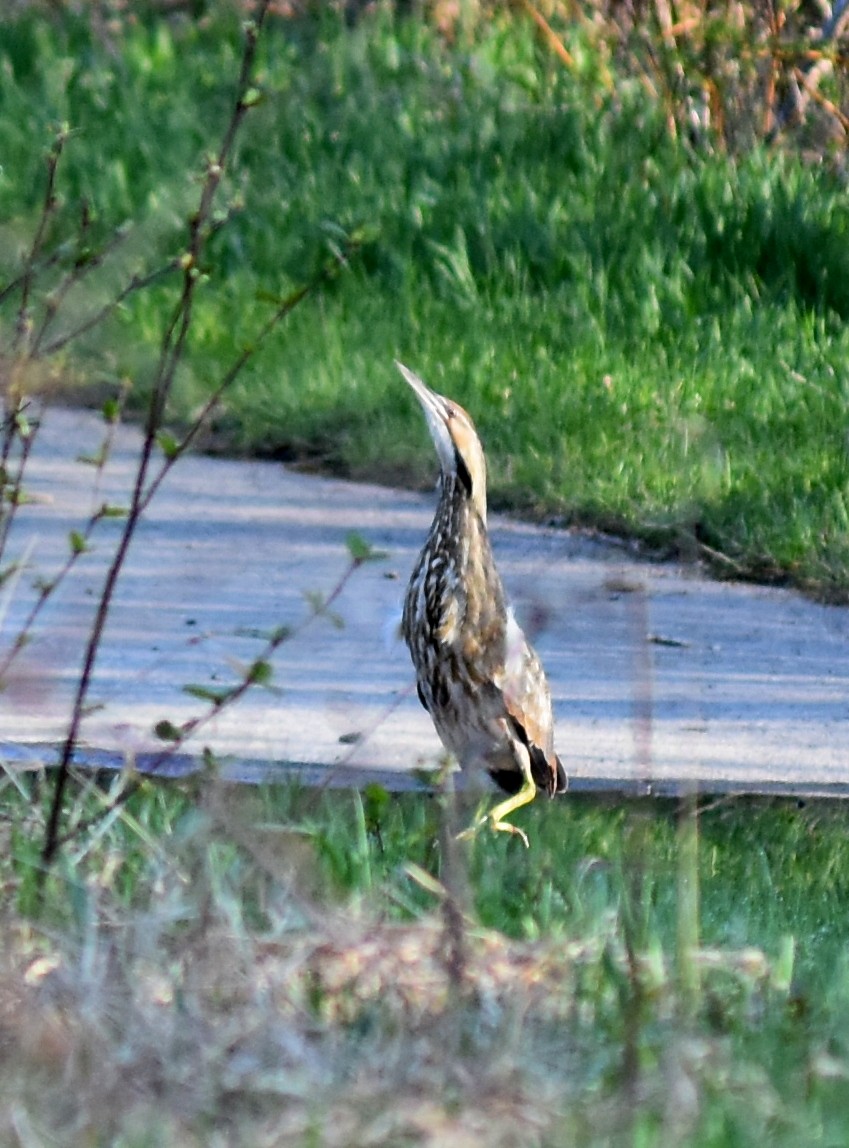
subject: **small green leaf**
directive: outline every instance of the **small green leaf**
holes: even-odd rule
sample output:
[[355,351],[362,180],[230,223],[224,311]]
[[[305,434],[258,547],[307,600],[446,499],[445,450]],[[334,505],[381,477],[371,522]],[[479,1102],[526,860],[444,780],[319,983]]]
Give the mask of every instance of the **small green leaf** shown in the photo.
[[182,735],[180,730],[169,719],[161,719],[154,727],[153,731],[156,737],[164,741],[170,741],[174,742],[179,741]]
[[257,659],[250,667],[247,676],[247,680],[252,684],[262,686],[267,686],[271,684],[273,677],[273,668],[270,663],[261,659]]
[[363,792],[363,807],[366,826],[369,832],[380,837],[381,829],[381,822],[388,809],[390,798],[388,791],[381,785],[373,783],[366,786]]
[[304,596],[316,617],[320,616],[326,618],[336,629],[343,629],[345,624],[343,618],[336,612],[329,609],[324,596],[320,591],[304,591]]
[[390,795],[387,789],[378,783],[370,783],[365,786],[363,793],[367,819],[376,820],[387,810],[390,803]]
[[24,413],[19,411],[15,416],[14,421],[16,430],[19,436],[23,439],[29,438],[32,432],[32,426]]
[[[11,562],[5,567],[0,568],[0,587],[10,578],[18,573],[21,568],[21,564],[17,562]],[[35,588],[39,589],[37,582]]]
[[85,553],[89,548],[83,534],[76,530],[72,530],[69,534],[69,541],[72,554],[75,556]]
[[105,422],[112,424],[118,421],[120,414],[121,407],[117,399],[113,398],[109,398],[104,403],[101,410]]
[[189,684],[182,687],[183,692],[188,695],[210,703],[216,707],[221,706],[228,698],[231,695],[232,691],[228,689],[215,689],[201,685],[195,684]]
[[104,465],[106,458],[106,446],[104,443],[95,454],[77,455],[77,461],[86,465],[90,465],[96,467],[100,467]]
[[304,597],[314,613],[318,615],[324,612],[325,606],[325,599],[322,592],[314,590],[307,590],[303,592]]
[[180,449],[179,443],[175,437],[167,431],[161,430],[156,434],[156,441],[166,458],[170,461],[174,459],[178,456]]
[[349,242],[353,245],[361,245],[376,242],[381,233],[379,225],[373,224],[364,224],[353,229],[348,236]]
[[785,935],[781,938],[778,957],[773,963],[772,976],[772,985],[777,991],[785,993],[789,991],[792,983],[796,956],[796,945],[795,938],[791,935]]
[[366,562],[385,555],[383,552],[378,552],[360,535],[355,532],[350,532],[346,538],[346,546],[353,560],[358,563]]
[[103,503],[99,511],[99,517],[106,518],[125,518],[129,513],[128,508],[116,505]]
[[263,94],[261,90],[255,87],[252,87],[246,90],[241,102],[244,108],[250,108],[259,104],[263,99]]
[[282,625],[271,630],[267,630],[259,627],[237,627],[234,631],[236,636],[245,638],[261,640],[272,646],[278,645],[289,637],[292,631],[290,626]]

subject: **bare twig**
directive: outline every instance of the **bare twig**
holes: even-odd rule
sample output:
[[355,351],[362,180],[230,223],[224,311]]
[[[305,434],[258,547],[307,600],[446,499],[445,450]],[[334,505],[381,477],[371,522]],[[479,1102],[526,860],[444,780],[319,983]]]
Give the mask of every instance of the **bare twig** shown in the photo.
[[40,347],[40,342],[43,338],[49,323],[49,318],[44,321],[35,349],[41,356],[46,357],[54,354],[104,321],[132,294],[144,289],[180,267],[180,260],[176,258],[164,265],[148,273],[134,275],[124,287],[110,300],[85,320],[75,327],[50,343],[45,347]]
[[773,0],[768,0],[767,7],[767,13],[769,25],[769,36],[768,65],[766,85],[764,96],[764,111],[762,123],[762,133],[766,136],[772,131],[775,120],[775,106],[777,87],[777,80],[779,73],[777,50],[780,32],[784,19],[784,13],[777,12]]
[[679,802],[677,832],[677,965],[681,1004],[686,1016],[693,1015],[700,994],[700,971],[695,956],[699,947],[700,929],[700,910],[698,857],[699,853],[699,812],[697,790],[695,785],[690,793],[684,795]]
[[324,266],[311,282],[299,288],[283,300],[257,334],[251,345],[243,349],[230,366],[182,438],[168,454],[160,470],[152,480],[144,492],[141,504],[142,511],[146,508],[171,468],[190,446],[220,402],[224,394],[245,366],[285,317],[310,295],[331,279],[355,248],[353,243],[343,255],[336,256]]
[[71,249],[71,240],[65,240],[56,247],[50,254],[39,260],[34,261],[29,270],[25,269],[20,272],[0,289],[0,304],[16,291],[22,288],[28,274],[33,280],[45,271],[62,262],[68,255]]
[[25,262],[21,283],[21,294],[14,346],[16,352],[20,351],[22,344],[28,343],[31,333],[31,322],[29,314],[29,299],[37,262],[49,222],[55,212],[57,204],[56,191],[56,178],[58,166],[68,135],[68,130],[64,129],[57,134],[48,156],[48,174],[42,206],[32,243]]
[[575,60],[541,12],[528,0],[520,0],[521,6],[528,14],[541,32],[551,49],[568,68],[575,69]]
[[[821,76],[812,69],[806,73],[799,69],[795,69],[794,75],[807,96],[807,101],[813,101],[826,112],[836,121],[844,135],[849,134],[849,117],[836,105],[819,91],[818,83]],[[830,64],[826,71],[832,71]]]
[[52,862],[59,846],[59,831],[69,773],[95,665],[117,583],[143,511],[147,478],[162,417],[178,366],[183,356],[192,320],[194,298],[199,280],[199,271],[217,191],[231,155],[236,136],[248,110],[256,101],[252,80],[258,40],[271,0],[260,0],[255,19],[245,25],[245,41],[234,105],[216,159],[208,164],[197,209],[190,219],[188,249],[178,263],[184,273],[180,297],[164,333],[149,404],[143,443],[126,522],[107,572],[86,646],[67,733],[62,748],[42,853],[45,868]]
[[[38,421],[27,419],[20,399],[15,405],[15,409],[7,412],[0,455],[0,563],[2,560],[15,511],[23,496],[23,476],[38,428]],[[11,465],[12,448],[17,441],[20,451],[13,469]]]
[[[40,353],[46,335],[68,293],[93,271],[101,266],[109,255],[122,243],[127,239],[131,232],[130,227],[118,227],[98,252],[87,252],[83,245],[90,223],[85,211],[78,240],[78,253],[71,267],[60,282],[46,298],[41,323],[32,343],[31,352],[32,357],[37,357]],[[56,350],[70,340],[66,337],[64,341],[51,349]],[[46,354],[52,353],[49,348]]]
[[[211,720],[240,700],[248,690],[258,685],[269,685],[270,660],[280,646],[298,636],[320,617],[324,616],[343,591],[356,570],[363,564],[364,559],[354,557],[326,598],[312,602],[310,611],[298,625],[292,627],[282,626],[272,632],[261,652],[251,662],[241,680],[211,701],[208,710],[180,726],[169,728],[170,723],[162,723],[162,732],[168,735],[169,744],[146,767],[146,776],[155,775],[185,744],[189,738],[202,731]],[[77,823],[69,832],[58,838],[56,848],[62,847],[69,842],[94,827],[137,792],[144,780],[136,774],[114,798],[95,814]]]
[[824,105],[829,112],[836,115],[845,131],[845,116],[829,102],[820,97],[819,87],[824,78],[833,72],[835,64],[832,55],[822,50],[823,46],[839,39],[849,24],[849,0],[837,0],[820,31],[816,55],[807,57],[813,61],[807,70],[794,68],[791,78],[790,89],[783,106],[774,118],[772,131],[769,138],[775,139],[788,127],[803,121],[811,100]]
[[[91,515],[81,530],[71,533],[69,552],[65,561],[53,577],[42,581],[38,588],[38,596],[5,657],[0,660],[0,686],[18,654],[26,647],[39,615],[47,602],[71,572],[80,557],[88,551],[88,543],[96,525],[105,518],[113,518],[122,515],[123,510],[103,502]],[[127,391],[126,387],[109,412],[104,407],[104,414],[107,420],[107,430],[96,456],[96,476],[95,490],[104,470],[110,454],[115,432]],[[18,482],[22,476],[27,459],[25,455],[21,461],[18,473]],[[33,434],[25,440],[27,455],[31,447]],[[0,556],[2,552],[4,538],[0,535]]]
[[113,510],[105,504],[97,511],[91,515],[81,531],[74,531],[67,557],[53,578],[38,583],[38,595],[6,655],[0,661],[0,686],[16,658],[28,643],[38,617],[45,605],[75,567],[79,559],[88,549],[88,543],[95,526],[105,518],[113,516]]

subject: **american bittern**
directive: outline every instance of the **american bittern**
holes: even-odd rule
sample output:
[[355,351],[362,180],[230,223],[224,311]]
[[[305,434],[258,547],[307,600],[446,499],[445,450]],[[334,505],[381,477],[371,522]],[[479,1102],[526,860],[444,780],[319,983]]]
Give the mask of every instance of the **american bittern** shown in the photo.
[[430,390],[415,373],[396,363],[423,409],[441,464],[439,499],[431,529],[414,569],[405,598],[402,631],[414,662],[419,699],[431,716],[443,744],[464,769],[484,768],[509,797],[496,805],[468,835],[487,822],[495,829],[519,834],[527,844],[524,833],[506,820],[509,814],[533,800],[538,788],[551,796],[566,789],[566,775],[553,745],[553,721],[549,688],[539,658],[526,639],[510,608],[493,556],[487,530],[486,468],[483,450],[471,418],[461,406]]

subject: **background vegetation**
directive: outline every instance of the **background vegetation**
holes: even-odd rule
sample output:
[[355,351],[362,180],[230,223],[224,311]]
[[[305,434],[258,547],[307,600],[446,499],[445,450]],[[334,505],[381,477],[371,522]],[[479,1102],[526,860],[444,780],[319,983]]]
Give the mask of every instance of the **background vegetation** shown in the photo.
[[[236,100],[249,114],[201,244],[185,246],[235,98],[244,10],[227,3],[64,3],[7,5],[0,24],[0,288],[4,422],[1,511],[11,513],[22,489],[6,467],[14,435],[28,448],[27,404],[61,391],[101,399],[130,387],[134,406],[161,393],[172,427],[188,426],[246,346],[265,340],[218,409],[208,445],[270,453],[353,474],[424,483],[433,473],[432,449],[390,362],[396,354],[472,409],[489,447],[495,501],[530,513],[624,530],[741,575],[791,579],[831,598],[847,595],[846,311],[849,306],[842,6],[828,18],[795,5],[455,5],[280,8],[261,41],[257,75]],[[724,1145],[846,1143],[849,851],[842,808],[730,801],[611,808],[575,798],[526,811],[531,845],[483,833],[465,853],[451,847],[452,806],[436,796],[227,791],[210,774],[182,787],[68,774],[61,849],[45,869],[42,844],[56,803],[43,779],[8,771],[0,784],[2,958],[0,962],[0,1143],[379,1145]],[[174,386],[155,361],[176,295],[194,282],[186,355],[174,356]],[[323,289],[278,326],[266,324],[319,273]],[[178,440],[158,436],[166,462],[177,460]],[[258,660],[235,693],[271,672]]]
[[[846,93],[839,22],[832,28],[793,6],[648,6],[641,16],[624,5],[559,7],[448,5],[403,11],[386,4],[344,10],[322,4],[277,20],[263,43],[259,105],[247,124],[229,187],[231,219],[208,254],[209,282],[197,300],[191,351],[176,386],[169,416],[184,419],[204,398],[216,368],[249,342],[276,297],[299,285],[352,231],[368,241],[361,255],[316,306],[302,309],[228,394],[214,442],[389,481],[429,482],[434,470],[426,435],[390,363],[397,355],[473,411],[489,449],[495,503],[554,519],[609,527],[715,558],[726,573],[790,579],[841,598],[847,587],[846,313],[849,308],[849,228],[844,157]],[[43,192],[43,154],[60,122],[72,129],[62,164],[54,237],[71,234],[85,210],[88,249],[130,224],[97,289],[104,293],[130,273],[173,257],[193,191],[193,178],[224,119],[237,60],[240,11],[228,4],[203,6],[204,18],[163,17],[161,5],[24,6],[4,27],[0,56],[0,217],[6,221],[1,257],[8,278],[26,245]],[[141,397],[150,370],[145,350],[158,335],[170,287],[167,278],[133,296],[72,361],[53,362],[57,373],[113,383],[128,377]],[[89,280],[64,306],[68,321],[95,302]]]

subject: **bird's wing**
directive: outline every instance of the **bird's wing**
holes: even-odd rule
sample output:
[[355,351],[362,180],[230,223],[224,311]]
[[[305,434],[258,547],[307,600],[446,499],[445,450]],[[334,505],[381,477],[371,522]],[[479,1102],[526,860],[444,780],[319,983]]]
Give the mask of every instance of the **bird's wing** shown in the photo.
[[527,641],[512,612],[508,609],[505,639],[505,655],[503,672],[499,684],[504,705],[515,734],[528,749],[533,777],[539,787],[550,793],[560,787],[560,775],[562,771],[554,751],[553,736],[553,720],[549,688],[539,657]]

